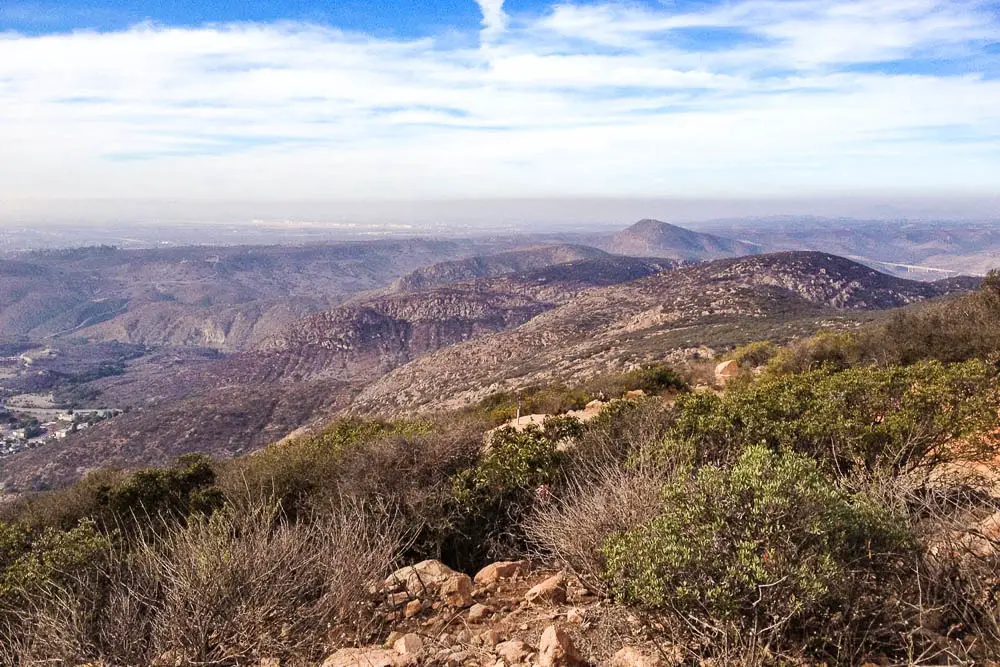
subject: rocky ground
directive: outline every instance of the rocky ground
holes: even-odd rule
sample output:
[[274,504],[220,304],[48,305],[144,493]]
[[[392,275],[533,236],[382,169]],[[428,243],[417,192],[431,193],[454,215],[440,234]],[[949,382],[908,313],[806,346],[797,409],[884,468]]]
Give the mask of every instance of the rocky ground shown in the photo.
[[491,563],[473,577],[452,570],[438,561],[430,560],[400,569],[386,580],[384,588],[384,612],[393,629],[382,645],[339,650],[322,662],[323,667],[400,667],[414,665],[480,665],[490,667],[537,665],[541,667],[569,667],[596,664],[635,667],[680,664],[681,654],[653,639],[654,630],[635,615],[600,600],[575,577],[567,573],[537,566],[527,561]]

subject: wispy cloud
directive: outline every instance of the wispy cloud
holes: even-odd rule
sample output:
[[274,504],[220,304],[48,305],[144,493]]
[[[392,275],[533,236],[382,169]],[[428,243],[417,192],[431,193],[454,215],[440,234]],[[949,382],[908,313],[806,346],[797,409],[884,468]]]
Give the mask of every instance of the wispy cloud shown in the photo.
[[240,24],[182,28],[145,24],[123,31],[31,36],[0,34],[0,197],[172,197],[176,198],[459,197],[481,196],[785,194],[887,189],[991,191],[1000,165],[996,128],[1000,126],[1000,32],[995,3],[976,0],[736,0],[680,11],[669,4],[558,4],[539,14],[509,16],[500,0],[477,0],[483,15],[482,33],[473,41],[452,34],[391,41],[311,24]]

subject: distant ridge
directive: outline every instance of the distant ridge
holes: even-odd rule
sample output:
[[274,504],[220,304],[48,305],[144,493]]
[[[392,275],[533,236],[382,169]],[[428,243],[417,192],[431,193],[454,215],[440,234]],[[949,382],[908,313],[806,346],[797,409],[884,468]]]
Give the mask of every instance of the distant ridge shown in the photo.
[[481,278],[489,278],[507,274],[532,271],[554,265],[583,260],[590,260],[607,257],[609,253],[592,247],[570,244],[559,244],[513,250],[499,253],[443,262],[420,268],[396,280],[391,287],[391,291],[410,291],[430,289],[453,283]]
[[758,254],[762,251],[760,245],[694,231],[653,219],[644,219],[610,237],[604,245],[605,249],[615,254],[634,256],[659,257],[683,261],[703,261]]

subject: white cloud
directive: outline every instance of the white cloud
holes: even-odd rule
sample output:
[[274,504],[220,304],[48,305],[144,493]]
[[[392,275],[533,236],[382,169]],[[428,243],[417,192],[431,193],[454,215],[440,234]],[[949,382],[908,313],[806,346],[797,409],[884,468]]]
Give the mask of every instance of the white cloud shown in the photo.
[[[127,197],[186,199],[279,199],[617,195],[628,196],[789,194],[888,189],[993,190],[1000,161],[1000,74],[997,55],[967,61],[994,70],[956,73],[916,68],[910,75],[870,65],[904,59],[914,63],[943,55],[961,63],[983,40],[1000,39],[997,23],[980,2],[957,0],[743,0],[692,13],[625,5],[558,5],[541,17],[515,16],[509,25],[501,2],[480,0],[485,22],[481,47],[430,38],[392,41],[310,25],[235,25],[185,29],[141,25],[124,32],[0,37],[0,198]],[[706,50],[694,47],[683,31],[719,29],[728,41]]]
[[482,24],[486,35],[491,37],[503,32],[506,28],[508,23],[508,17],[503,8],[504,0],[475,0],[479,6],[483,16]]

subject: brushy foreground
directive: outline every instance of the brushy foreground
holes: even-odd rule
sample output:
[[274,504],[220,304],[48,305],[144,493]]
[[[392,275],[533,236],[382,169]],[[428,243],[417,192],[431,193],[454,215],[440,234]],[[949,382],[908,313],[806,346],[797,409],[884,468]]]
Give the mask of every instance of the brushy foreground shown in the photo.
[[641,387],[646,395],[613,402],[586,424],[555,417],[542,427],[490,429],[509,417],[519,397],[499,395],[460,413],[402,421],[340,420],[316,435],[278,444],[254,456],[221,463],[188,456],[171,469],[96,473],[72,488],[7,505],[0,523],[0,660],[5,664],[66,663],[149,664],[168,655],[173,664],[248,664],[273,656],[292,664],[313,664],[337,648],[381,642],[390,628],[376,596],[380,582],[399,565],[433,557],[470,574],[493,559],[527,557],[571,572],[609,605],[639,614],[658,640],[692,659],[751,665],[799,663],[982,664],[1000,659],[1000,487],[997,434],[1000,291],[992,278],[979,293],[848,334],[824,335],[780,349],[764,342],[732,352],[743,371],[721,391],[690,387],[680,374],[658,366],[576,388],[532,387],[519,399],[554,413],[580,407],[597,394],[613,397]]

